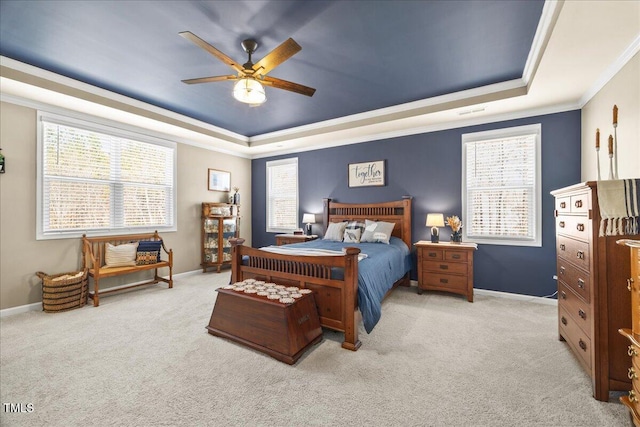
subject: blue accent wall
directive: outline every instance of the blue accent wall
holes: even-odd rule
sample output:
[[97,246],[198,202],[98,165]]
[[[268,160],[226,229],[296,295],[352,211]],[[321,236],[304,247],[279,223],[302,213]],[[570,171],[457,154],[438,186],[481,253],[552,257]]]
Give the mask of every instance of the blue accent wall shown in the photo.
[[[538,123],[542,124],[542,247],[528,247],[489,245],[480,245],[474,256],[474,284],[476,288],[536,296],[553,295],[557,286],[552,276],[556,273],[554,200],[549,191],[580,182],[581,142],[581,110],[567,112],[408,136],[274,157],[252,160],[252,242],[255,247],[275,244],[275,234],[266,232],[266,189],[265,178],[267,161],[298,156],[299,178],[299,219],[306,212],[322,214],[322,199],[328,197],[341,202],[380,202],[400,199],[404,194],[413,196],[412,236],[414,241],[430,239],[430,230],[425,226],[426,212],[442,212],[446,215],[459,215],[462,220],[461,179],[462,134]],[[349,188],[347,180],[347,164],[385,159],[386,165],[386,185],[382,187]],[[441,240],[449,240],[450,229],[441,229]],[[322,224],[314,224],[313,233],[322,234]]]

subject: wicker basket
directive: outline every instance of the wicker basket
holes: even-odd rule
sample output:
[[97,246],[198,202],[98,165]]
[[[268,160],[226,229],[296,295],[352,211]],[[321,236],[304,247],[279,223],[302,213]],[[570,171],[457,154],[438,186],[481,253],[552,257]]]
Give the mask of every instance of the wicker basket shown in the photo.
[[81,307],[86,304],[88,295],[88,283],[87,270],[52,275],[48,275],[42,272],[37,272],[36,275],[42,279],[42,286],[43,296],[42,303],[44,312],[57,312],[69,310]]

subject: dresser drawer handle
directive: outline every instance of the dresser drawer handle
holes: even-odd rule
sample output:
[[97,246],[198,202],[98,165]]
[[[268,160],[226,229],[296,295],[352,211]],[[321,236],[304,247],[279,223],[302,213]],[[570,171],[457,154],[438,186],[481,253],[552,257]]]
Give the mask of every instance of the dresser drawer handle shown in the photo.
[[579,308],[578,313],[581,318],[586,320],[586,314],[581,308],[580,310]]
[[459,259],[462,257],[458,254],[453,254],[452,257],[454,259]]
[[440,283],[448,284],[446,283],[448,283],[448,279],[442,278],[440,278]]
[[633,278],[628,278],[627,281],[627,289],[630,291],[632,291],[634,282]]
[[628,370],[628,378],[631,380],[637,379],[638,377],[636,373],[634,368],[632,367],[631,366]]
[[568,322],[567,321],[565,317],[563,316],[562,315],[561,320],[562,324],[566,326]]
[[585,225],[581,223],[578,223],[576,227],[577,230],[581,232],[583,232],[585,229]]
[[577,286],[581,289],[585,289],[585,284],[584,280],[579,278],[577,281]]
[[635,346],[629,345],[628,348],[628,352],[627,354],[632,357],[637,356],[637,350],[633,347]]
[[566,293],[563,291],[561,291],[560,295],[563,300],[566,300],[567,296],[566,298]]
[[565,203],[564,201],[560,203],[560,208],[565,209],[566,207],[566,201]]
[[576,208],[580,208],[584,205],[583,204],[582,200],[576,200],[576,203],[575,201],[574,205]]
[[582,251],[577,251],[576,256],[579,260],[580,259],[584,260],[584,252]]
[[638,400],[634,391],[635,390],[630,390],[629,393],[629,401],[632,402],[637,402]]
[[565,273],[565,268],[566,267],[562,266],[560,268],[560,275],[564,275]]
[[565,244],[560,244],[559,247],[561,251],[565,251],[566,249],[566,248]]
[[437,257],[437,253],[433,252],[429,252],[428,255],[430,257]]
[[585,351],[587,350],[587,346],[585,342],[581,339],[579,341],[579,345],[582,350]]
[[440,269],[447,270],[448,270],[448,268],[449,266],[445,264],[441,264],[440,267]]
[[564,221],[560,221],[559,223],[559,227],[562,228],[566,227],[565,226],[565,222]]

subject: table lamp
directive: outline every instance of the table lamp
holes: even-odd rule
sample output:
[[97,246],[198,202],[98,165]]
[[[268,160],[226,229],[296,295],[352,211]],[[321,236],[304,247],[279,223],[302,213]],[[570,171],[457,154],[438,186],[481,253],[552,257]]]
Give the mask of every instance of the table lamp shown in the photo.
[[306,233],[307,235],[311,235],[311,224],[315,224],[315,214],[309,213],[305,213],[303,216],[302,222],[306,224]]
[[427,213],[426,226],[431,228],[431,243],[439,243],[439,231],[438,227],[444,227],[444,215],[441,213]]

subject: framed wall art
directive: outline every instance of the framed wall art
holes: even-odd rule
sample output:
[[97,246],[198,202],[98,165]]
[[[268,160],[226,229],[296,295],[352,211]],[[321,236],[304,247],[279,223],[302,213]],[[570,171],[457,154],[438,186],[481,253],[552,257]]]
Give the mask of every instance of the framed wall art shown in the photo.
[[220,191],[227,192],[231,190],[230,183],[230,172],[223,171],[212,169],[208,169],[208,191]]
[[349,187],[380,186],[385,186],[385,160],[377,161],[348,164],[348,179]]

